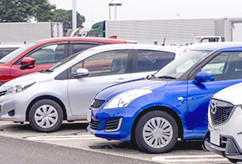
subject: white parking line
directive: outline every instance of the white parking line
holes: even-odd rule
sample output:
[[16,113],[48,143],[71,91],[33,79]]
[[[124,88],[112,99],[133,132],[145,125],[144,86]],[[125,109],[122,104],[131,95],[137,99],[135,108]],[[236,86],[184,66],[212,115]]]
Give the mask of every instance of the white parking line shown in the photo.
[[177,163],[186,162],[200,162],[217,161],[227,161],[227,159],[219,155],[179,155],[177,156],[162,156],[152,157],[151,159],[158,162],[168,162],[172,163],[172,162],[176,163],[177,161]]
[[38,136],[28,137],[24,138],[27,140],[38,141],[50,141],[65,140],[100,140],[101,138],[96,137],[92,135],[68,135],[64,136]]

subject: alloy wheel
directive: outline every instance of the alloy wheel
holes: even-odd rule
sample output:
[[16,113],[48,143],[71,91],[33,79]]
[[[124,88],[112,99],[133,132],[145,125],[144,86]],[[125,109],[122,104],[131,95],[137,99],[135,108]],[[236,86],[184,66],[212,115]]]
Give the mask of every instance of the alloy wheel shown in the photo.
[[163,118],[159,117],[153,117],[145,123],[142,134],[143,134],[143,138],[146,144],[151,147],[154,148],[161,148],[166,146],[171,142],[173,134],[173,130],[172,126],[169,121]]
[[57,111],[53,106],[49,105],[43,105],[41,106],[36,110],[34,115],[34,119],[37,125],[41,127],[42,128],[50,128],[54,126],[58,120],[58,113]]

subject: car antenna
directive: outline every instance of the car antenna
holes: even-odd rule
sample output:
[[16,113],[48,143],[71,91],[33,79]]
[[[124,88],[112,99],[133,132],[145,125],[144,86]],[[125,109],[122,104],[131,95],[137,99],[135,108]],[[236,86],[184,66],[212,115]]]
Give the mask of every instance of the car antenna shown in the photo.
[[164,37],[163,41],[162,46],[165,46],[166,37]]

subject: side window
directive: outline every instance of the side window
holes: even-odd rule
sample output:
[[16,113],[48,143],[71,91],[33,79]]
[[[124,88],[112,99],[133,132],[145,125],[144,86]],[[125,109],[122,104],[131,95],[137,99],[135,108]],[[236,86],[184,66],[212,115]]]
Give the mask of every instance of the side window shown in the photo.
[[214,73],[215,81],[221,80],[225,80],[232,79],[242,78],[242,52],[224,52],[222,53],[221,53],[217,56],[214,58],[202,68],[203,72],[204,70],[208,70]]
[[49,45],[41,48],[26,56],[36,59],[35,65],[43,64],[56,63],[62,59],[64,58],[64,49],[65,45],[63,44],[56,44],[52,45]]
[[137,65],[136,63],[137,68],[137,72],[154,71],[155,71],[159,70],[165,66],[175,58],[175,53],[162,51],[146,50],[138,50],[137,57]]
[[7,49],[0,49],[0,59],[7,55],[8,54],[18,48],[11,48],[13,49],[9,48],[10,49],[5,48]]
[[126,72],[127,63],[128,55],[128,51],[126,50],[115,50],[111,51],[108,51],[97,54],[86,59],[75,65],[71,68],[71,74],[75,74],[77,69],[80,68],[84,68],[88,69],[89,72],[89,76],[101,76],[115,74],[121,74]]
[[72,44],[72,48],[73,50],[72,54],[75,54],[76,53],[87,49],[98,45],[99,44],[90,44],[78,43],[80,44],[74,43],[76,44]]

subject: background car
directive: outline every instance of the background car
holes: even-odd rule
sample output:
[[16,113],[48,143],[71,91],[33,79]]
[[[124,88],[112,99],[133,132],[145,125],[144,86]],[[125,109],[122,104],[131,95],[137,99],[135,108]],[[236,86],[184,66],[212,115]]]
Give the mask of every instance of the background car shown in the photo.
[[24,45],[25,44],[0,44],[0,59],[7,55],[8,54]]
[[242,43],[211,43],[207,44],[202,44],[191,46],[189,51],[180,58],[174,60],[154,75],[147,78],[124,83],[106,88],[97,94],[88,112],[88,120],[90,120],[88,131],[99,137],[111,140],[135,141],[142,150],[151,153],[162,153],[171,150],[178,140],[202,140],[206,133],[208,123],[207,114],[209,101],[212,95],[220,90],[237,83],[242,82],[242,75],[241,71],[242,59]]
[[4,84],[0,88],[0,103],[1,109],[0,120],[7,120],[17,122],[29,121],[31,126],[38,131],[53,131],[58,129],[64,120],[70,121],[87,119],[87,110],[96,93],[107,86],[119,83],[126,81],[143,77],[155,72],[163,67],[175,58],[180,55],[179,50],[172,48],[168,48],[160,46],[156,46],[129,44],[118,44],[114,45],[108,45],[95,47],[69,57],[64,59],[48,69],[14,79]]
[[104,38],[68,37],[64,37],[62,38],[55,38],[42,40],[33,42],[18,49],[12,52],[0,60],[0,84],[22,75],[46,69],[53,65],[62,59],[80,51],[96,46],[100,45],[109,44],[114,44],[127,43],[134,44],[137,42],[121,40]]
[[242,120],[242,100],[240,94],[242,90],[242,83],[240,83],[227,88],[220,91],[213,96],[210,102],[208,116],[209,123],[208,132],[205,138],[205,142],[204,143],[206,148],[211,151],[224,156],[228,158],[231,162],[235,162],[242,161],[242,132],[241,128]]

